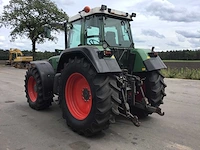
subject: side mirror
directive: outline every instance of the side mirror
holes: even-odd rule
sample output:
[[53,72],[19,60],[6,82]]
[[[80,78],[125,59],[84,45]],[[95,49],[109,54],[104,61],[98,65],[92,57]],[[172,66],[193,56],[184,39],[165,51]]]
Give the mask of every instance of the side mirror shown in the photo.
[[44,37],[47,38],[51,38],[51,33],[50,26],[49,25],[45,25],[44,28]]

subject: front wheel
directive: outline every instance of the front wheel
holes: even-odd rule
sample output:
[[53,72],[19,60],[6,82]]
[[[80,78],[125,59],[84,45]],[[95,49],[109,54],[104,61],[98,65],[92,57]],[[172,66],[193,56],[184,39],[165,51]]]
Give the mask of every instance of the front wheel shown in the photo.
[[69,62],[65,64],[65,66],[61,73],[61,81],[59,97],[64,118],[65,118],[68,125],[70,127],[75,131],[86,136],[90,136],[106,128],[108,128],[109,124],[109,120],[111,113],[111,100],[112,90],[110,84],[112,79],[106,74],[97,74],[95,70],[91,64],[83,58],[75,58],[73,59],[69,59]]
[[32,109],[38,110],[42,110],[48,108],[51,104],[53,97],[50,98],[46,100],[43,99],[43,92],[42,81],[39,73],[37,69],[38,68],[33,67],[27,70],[25,77],[25,94],[26,92],[27,101]]

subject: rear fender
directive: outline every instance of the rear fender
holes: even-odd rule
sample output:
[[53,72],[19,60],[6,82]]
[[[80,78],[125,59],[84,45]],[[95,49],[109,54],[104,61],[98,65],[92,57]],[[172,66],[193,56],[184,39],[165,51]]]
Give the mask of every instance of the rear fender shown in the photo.
[[57,73],[61,72],[61,71],[64,67],[64,63],[68,62],[69,58],[73,58],[77,56],[78,57],[83,57],[87,59],[94,67],[98,74],[99,73],[111,73],[109,72],[116,73],[121,72],[121,70],[115,58],[113,57],[105,57],[103,58],[99,56],[99,52],[101,52],[97,47],[91,46],[79,46],[79,47],[67,49],[61,53],[61,56],[58,65],[57,69]]
[[46,100],[53,97],[53,90],[54,74],[55,76],[54,70],[50,63],[46,61],[33,61],[32,63],[31,61],[31,66],[34,67],[36,67],[38,71],[42,81],[43,97],[44,100]]

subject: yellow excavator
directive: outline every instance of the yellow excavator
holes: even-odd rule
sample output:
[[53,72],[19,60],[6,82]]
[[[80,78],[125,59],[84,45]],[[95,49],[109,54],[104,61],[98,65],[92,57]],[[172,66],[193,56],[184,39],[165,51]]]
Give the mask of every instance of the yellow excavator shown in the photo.
[[16,68],[27,68],[27,66],[31,63],[29,62],[33,61],[33,57],[31,56],[23,56],[25,55],[21,52],[22,51],[16,48],[14,49],[11,48],[9,51],[9,60],[6,61],[6,65],[10,65],[15,67]]

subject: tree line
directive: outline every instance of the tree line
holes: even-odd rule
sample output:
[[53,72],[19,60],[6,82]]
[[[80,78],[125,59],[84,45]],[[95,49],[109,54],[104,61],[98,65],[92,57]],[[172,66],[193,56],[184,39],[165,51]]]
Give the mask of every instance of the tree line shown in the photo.
[[[158,53],[161,58],[161,59],[166,60],[200,60],[200,50],[184,50],[180,51],[176,50],[177,51],[170,51],[160,52]],[[35,60],[42,60],[47,59],[51,57],[59,54],[59,52],[55,52],[46,51],[42,52],[36,52],[35,56]],[[0,49],[0,60],[8,60],[9,52],[9,50],[6,50]],[[22,53],[26,56],[32,56],[32,51],[27,50],[23,50]]]
[[[35,60],[44,60],[56,55],[58,55],[58,53],[56,52],[45,51],[43,52],[35,52]],[[0,49],[0,60],[8,60],[9,58],[9,50],[6,50]],[[24,55],[25,56],[32,56],[32,51],[27,50],[23,50],[22,52]],[[13,57],[15,57],[14,54]]]
[[161,58],[161,59],[166,60],[200,60],[200,50],[185,50],[179,51],[181,50],[177,50],[173,51],[169,51],[161,52],[158,53]]

